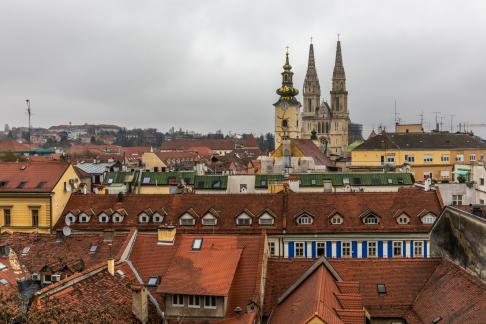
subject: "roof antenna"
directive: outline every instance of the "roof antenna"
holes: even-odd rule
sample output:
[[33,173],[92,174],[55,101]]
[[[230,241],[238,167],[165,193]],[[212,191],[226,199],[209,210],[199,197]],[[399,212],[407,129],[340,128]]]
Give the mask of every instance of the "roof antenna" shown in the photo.
[[27,109],[26,111],[28,115],[28,134],[29,136],[28,141],[30,146],[31,142],[31,114],[30,99],[26,99]]

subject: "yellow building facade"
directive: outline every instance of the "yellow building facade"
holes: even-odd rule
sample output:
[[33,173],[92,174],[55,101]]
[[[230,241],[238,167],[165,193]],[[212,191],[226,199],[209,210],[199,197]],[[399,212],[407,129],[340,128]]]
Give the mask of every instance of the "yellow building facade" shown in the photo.
[[[49,176],[55,177],[52,187],[46,187],[44,191],[40,188],[26,189],[18,188],[11,190],[6,189],[0,191],[0,233],[25,232],[50,233],[52,228],[59,218],[72,193],[76,188],[80,181],[73,167],[70,165],[59,173],[45,174]],[[22,182],[28,183],[28,177],[22,179]],[[37,188],[42,181],[36,181],[35,185]],[[2,171],[0,169],[0,182],[3,177]],[[33,175],[37,180],[39,175]],[[47,164],[46,168],[50,168]]]

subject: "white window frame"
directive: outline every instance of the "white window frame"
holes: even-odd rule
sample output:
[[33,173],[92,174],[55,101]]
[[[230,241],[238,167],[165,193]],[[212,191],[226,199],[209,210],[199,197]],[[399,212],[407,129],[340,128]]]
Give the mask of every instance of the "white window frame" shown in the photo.
[[395,155],[386,155],[386,163],[395,163]]
[[[305,258],[305,242],[295,242],[295,246],[294,248],[295,252],[294,254],[295,258]],[[300,251],[301,251],[301,254],[297,252]]]
[[449,162],[450,160],[450,155],[448,154],[442,154],[441,157],[441,162]]
[[[191,308],[201,308],[201,296],[197,295],[188,295],[187,297],[188,303],[188,307]],[[197,304],[196,302],[197,300]]]
[[431,154],[424,154],[424,155],[423,159],[424,163],[432,163],[433,161],[433,155]]
[[[144,212],[139,215],[138,220],[140,224],[148,224],[150,222],[150,218],[149,215],[148,215]],[[142,220],[142,218],[144,219],[146,220]]]
[[446,180],[450,179],[450,174],[449,170],[441,170],[440,172],[440,176],[442,180]]
[[[207,309],[216,309],[217,307],[217,301],[216,296],[204,296],[204,308]],[[214,301],[214,306],[212,302],[212,301]],[[209,303],[206,302],[210,301],[209,302]]]
[[[407,215],[403,214],[402,214],[398,217],[397,218],[397,223],[401,225],[406,225],[410,223],[410,219]],[[402,220],[405,219],[405,222],[400,221]]]
[[269,255],[272,256],[276,256],[276,246],[275,241],[268,241],[268,245]]
[[[375,215],[366,215],[368,216],[364,217],[363,222],[364,224],[369,225],[374,225],[379,224],[379,218]],[[377,221],[375,222],[371,222],[367,221],[370,219],[374,219]]]
[[207,213],[207,214],[203,216],[202,221],[202,225],[205,226],[213,226],[217,225],[217,218],[213,215],[211,213]]
[[414,163],[415,161],[415,155],[411,154],[407,155],[405,155],[405,161],[409,163]]
[[332,216],[331,220],[331,224],[336,225],[341,225],[343,223],[343,219],[339,214],[335,214],[337,215]]
[[[172,306],[175,307],[184,307],[184,295],[179,294],[175,294],[171,296],[172,302]],[[177,302],[175,304],[174,302],[177,298]],[[180,302],[182,298],[182,305]]]
[[[341,244],[341,257],[344,258],[351,258],[352,256],[352,245],[350,241],[342,241]],[[346,250],[349,253],[345,253]]]
[[[392,254],[393,258],[396,258],[403,257],[403,242],[401,241],[393,241],[392,244]],[[395,252],[398,247],[398,245],[400,249],[400,253],[398,254],[395,253]]]
[[[316,245],[316,255],[317,257],[324,256],[325,256],[326,252],[326,243],[324,242],[317,242]],[[319,249],[322,249],[323,253],[321,254],[318,253]]]
[[472,161],[477,161],[477,155],[475,153],[471,153],[469,156],[469,160]]
[[[236,225],[239,226],[251,226],[252,224],[252,217],[245,213],[241,213],[236,219]],[[242,221],[245,220],[244,222]]]
[[[99,222],[100,223],[105,224],[109,223],[110,219],[110,217],[105,213],[103,213],[98,216]],[[106,219],[106,221],[102,221],[102,219]]]
[[[157,212],[152,215],[152,219],[153,223],[157,223],[155,224],[161,223],[163,222],[164,216],[161,214]],[[157,218],[160,218],[160,221],[157,220]]]
[[[421,241],[415,241],[413,242],[414,248],[414,257],[423,257],[424,255],[423,242]],[[420,250],[420,253],[417,253],[418,250]]]
[[90,219],[90,215],[89,217],[86,213],[81,213],[78,217],[78,222],[81,223],[89,223]]
[[[180,217],[179,222],[180,226],[194,226],[195,224],[195,220],[194,216],[191,215],[187,213],[185,213]],[[190,224],[189,222],[190,220]]]
[[462,154],[457,154],[456,157],[456,161],[460,161],[460,162],[464,161],[464,155]]
[[[377,251],[378,243],[377,241],[368,241],[367,248],[367,256],[372,258],[376,258],[378,255]],[[371,253],[371,251],[374,251],[374,253]]]
[[423,224],[433,224],[435,222],[436,218],[436,216],[430,213],[426,215],[421,218]]
[[[259,225],[264,226],[270,226],[274,224],[274,217],[272,216],[268,213],[265,213],[260,216],[258,222],[259,220]],[[263,219],[263,223],[262,221]],[[267,222],[268,221],[270,222]]]
[[116,224],[119,224],[123,222],[124,218],[124,216],[122,216],[122,215],[118,213],[114,213],[112,216],[112,222]]
[[[297,224],[302,225],[309,225],[313,224],[313,219],[310,215],[306,214],[301,214],[297,219]],[[303,221],[304,219],[308,219],[308,221],[304,222]]]
[[463,195],[452,195],[452,204],[453,206],[458,205],[463,205],[464,197]]

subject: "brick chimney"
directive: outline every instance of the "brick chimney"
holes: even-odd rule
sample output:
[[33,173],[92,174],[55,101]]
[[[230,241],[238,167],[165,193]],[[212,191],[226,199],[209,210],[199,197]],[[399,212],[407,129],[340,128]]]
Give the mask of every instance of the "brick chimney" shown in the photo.
[[173,245],[175,241],[176,231],[176,227],[172,225],[162,225],[158,227],[158,235],[157,244],[162,245]]
[[109,258],[107,261],[107,269],[109,273],[113,276],[115,275],[115,262],[114,258]]
[[145,324],[148,320],[148,308],[147,291],[145,287],[140,284],[132,284],[131,288],[132,290],[132,310],[133,314],[141,323]]

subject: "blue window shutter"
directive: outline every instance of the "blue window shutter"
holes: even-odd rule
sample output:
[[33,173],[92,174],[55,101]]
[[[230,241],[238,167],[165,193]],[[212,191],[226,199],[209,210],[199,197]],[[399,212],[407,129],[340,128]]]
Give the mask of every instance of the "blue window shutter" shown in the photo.
[[312,241],[312,258],[316,258],[316,242],[314,241]]
[[410,241],[410,255],[413,259],[414,255],[414,242],[412,241]]
[[427,245],[427,241],[425,239],[423,244],[424,246],[424,257],[428,257]]
[[330,241],[326,241],[326,257],[328,258],[332,258],[332,242]]
[[341,257],[341,241],[336,241],[336,257],[339,258]]
[[307,259],[308,254],[307,247],[307,242],[304,242],[304,255]]
[[367,258],[367,241],[362,241],[362,258]]
[[403,241],[402,252],[403,250],[402,255],[403,253],[402,257],[406,257],[406,241]]
[[388,258],[392,258],[393,256],[393,245],[391,240],[389,240],[388,243]]
[[289,241],[288,246],[288,258],[294,258],[294,243],[293,241]]
[[378,257],[382,258],[383,256],[383,241],[378,241]]
[[357,241],[352,241],[352,258],[357,258],[358,256],[358,248]]

